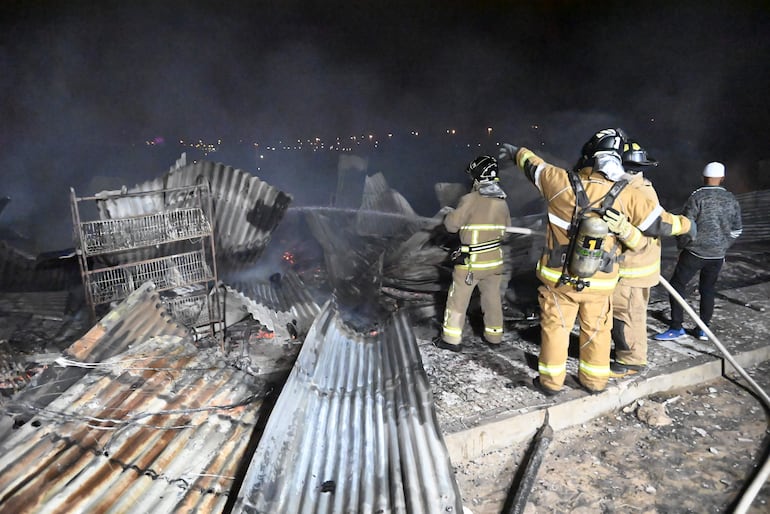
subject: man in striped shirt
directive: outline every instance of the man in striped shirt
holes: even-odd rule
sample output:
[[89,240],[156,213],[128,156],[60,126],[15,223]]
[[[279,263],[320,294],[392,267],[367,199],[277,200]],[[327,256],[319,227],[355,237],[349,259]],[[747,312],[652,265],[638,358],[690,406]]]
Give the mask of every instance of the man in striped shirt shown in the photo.
[[[740,206],[734,195],[722,186],[725,175],[725,166],[719,162],[712,162],[706,165],[702,173],[704,185],[692,193],[683,207],[682,214],[695,221],[698,227],[697,234],[694,238],[683,236],[677,238],[678,245],[681,250],[673,275],[670,281],[672,287],[685,299],[686,286],[698,273],[700,298],[699,313],[703,322],[708,326],[713,315],[716,291],[716,284],[728,249],[742,233],[742,226]],[[684,309],[670,294],[671,320],[669,329],[662,333],[655,335],[654,339],[663,341],[677,339],[685,334],[683,323]],[[703,330],[698,329],[698,339],[705,340],[709,339]]]

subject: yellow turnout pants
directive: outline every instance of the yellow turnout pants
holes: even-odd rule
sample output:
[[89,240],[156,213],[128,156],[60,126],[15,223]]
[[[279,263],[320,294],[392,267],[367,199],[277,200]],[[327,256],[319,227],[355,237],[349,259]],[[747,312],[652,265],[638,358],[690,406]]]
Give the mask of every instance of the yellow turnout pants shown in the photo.
[[636,287],[624,285],[622,279],[613,292],[613,319],[612,336],[615,346],[615,353],[616,361],[621,364],[638,365],[643,366],[647,364],[647,310],[650,293],[650,287]]
[[579,325],[579,358],[578,379],[583,386],[592,391],[600,391],[605,388],[609,378],[612,318],[611,296],[604,293],[592,293],[586,289],[578,293],[570,284],[556,287],[541,285],[538,289],[541,314],[541,348],[538,360],[538,369],[541,383],[544,387],[554,390],[560,390],[565,382],[570,333],[577,317]]
[[442,339],[446,342],[452,344],[460,344],[465,323],[467,308],[474,289],[479,288],[484,324],[484,338],[491,343],[500,343],[503,335],[503,320],[500,285],[502,278],[502,267],[485,270],[473,270],[473,278],[470,285],[465,282],[468,271],[465,267],[455,266],[453,273],[453,281],[448,293],[442,331]]

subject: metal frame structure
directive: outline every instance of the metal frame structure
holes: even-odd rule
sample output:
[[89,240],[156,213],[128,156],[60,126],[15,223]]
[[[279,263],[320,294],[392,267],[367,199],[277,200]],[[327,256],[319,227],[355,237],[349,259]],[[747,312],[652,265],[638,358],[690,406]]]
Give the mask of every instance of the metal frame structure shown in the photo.
[[[177,321],[192,328],[208,324],[213,336],[216,325],[223,320],[218,298],[212,198],[208,182],[200,179],[196,185],[150,191],[101,193],[97,196],[77,197],[74,188],[70,188],[75,244],[87,303],[94,321],[98,305],[122,300],[144,283],[151,280],[162,295],[163,301]],[[143,214],[114,218],[103,208],[106,204],[117,205],[122,203],[140,203],[140,213],[150,204],[152,211]],[[83,220],[81,212],[88,202],[93,202],[102,219]]]

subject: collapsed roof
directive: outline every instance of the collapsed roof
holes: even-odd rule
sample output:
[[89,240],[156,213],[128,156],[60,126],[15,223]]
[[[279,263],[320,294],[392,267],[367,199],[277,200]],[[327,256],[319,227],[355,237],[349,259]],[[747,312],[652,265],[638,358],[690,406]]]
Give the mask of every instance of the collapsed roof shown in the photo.
[[[365,427],[350,418],[352,431],[332,423],[324,429],[341,443],[369,453],[370,431],[390,432],[387,444],[377,445],[378,462],[388,461],[389,472],[359,477],[380,504],[427,506],[435,500],[459,510],[459,495],[432,406],[432,400],[406,310],[392,314],[398,305],[378,302],[379,287],[355,288],[355,283],[370,275],[382,278],[383,250],[393,251],[426,227],[434,230],[440,219],[419,219],[404,200],[378,177],[370,181],[369,208],[391,203],[396,215],[405,210],[407,220],[382,225],[384,234],[379,233],[370,208],[348,222],[344,235],[325,245],[327,291],[333,298],[349,300],[342,309],[332,301],[322,313],[300,276],[288,268],[264,281],[248,280],[224,287],[232,307],[225,346],[208,343],[171,316],[152,282],[145,282],[47,365],[5,404],[0,430],[1,466],[0,495],[2,506],[17,512],[37,512],[67,508],[94,510],[130,508],[156,512],[192,511],[221,512],[234,500],[250,438],[261,436],[256,423],[265,412],[262,401],[285,380],[302,339],[311,340],[294,374],[306,373],[309,359],[342,364],[334,381],[349,379],[351,369],[367,369],[351,394],[362,394],[358,401],[369,413],[381,412],[387,420],[375,416]],[[165,177],[136,188],[173,187],[194,182],[201,175],[211,181],[216,203],[219,254],[234,270],[247,268],[260,258],[291,197],[234,168],[217,164],[199,163],[173,168]],[[99,206],[106,218],[142,215],[147,209],[168,208],[167,198],[149,196],[151,204],[107,197]],[[340,447],[329,447],[325,455],[300,445],[286,458],[331,463]],[[334,222],[313,211],[305,219],[321,236],[335,233]],[[316,393],[318,381],[293,383],[294,401],[309,401]],[[354,255],[360,237],[368,238],[367,248],[350,267],[336,267],[336,255]],[[315,413],[336,409],[343,396],[323,398]],[[448,251],[430,252],[429,266],[441,266]],[[342,311],[354,307],[355,299],[376,309],[356,309],[353,317]],[[306,412],[296,411],[292,422],[307,427]],[[330,371],[326,363],[316,367],[317,380]],[[236,320],[243,315],[257,325],[252,329]],[[250,490],[241,497],[248,502],[255,483],[250,474]],[[433,491],[429,499],[416,492]],[[399,467],[412,481],[403,481]],[[344,479],[335,488],[344,493]],[[358,331],[363,326],[382,329]],[[261,347],[256,357],[253,342]],[[251,465],[263,466],[258,457]],[[355,502],[354,488],[348,501]]]
[[[323,251],[323,267],[289,265],[262,281],[245,273],[225,286],[232,309],[224,347],[194,337],[189,328],[174,320],[147,282],[48,363],[5,403],[0,424],[0,506],[14,512],[45,512],[64,506],[92,510],[131,508],[159,513],[195,510],[223,513],[237,504],[247,511],[292,505],[298,488],[321,509],[334,508],[334,500],[347,505],[409,506],[410,511],[427,510],[429,500],[458,511],[459,498],[412,329],[416,318],[431,318],[439,312],[449,270],[447,259],[453,241],[441,228],[441,216],[420,218],[380,175],[365,181],[366,196],[358,213],[332,208],[298,210]],[[288,207],[289,196],[236,169],[216,163],[181,164],[149,188],[194,182],[200,174],[208,177],[221,205],[217,210],[219,256],[234,270],[248,270],[261,261]],[[512,236],[507,246],[511,274],[530,270],[538,239]],[[768,236],[761,194],[742,202],[745,219],[758,219],[746,232],[759,240]],[[34,309],[61,296],[9,297],[0,304],[0,316],[13,309]],[[30,265],[2,267],[14,259],[0,257],[3,280],[10,282],[18,269],[31,280],[42,270]],[[144,206],[121,202],[103,205],[108,216],[140,214]],[[542,221],[538,215],[516,219],[518,225],[537,227]],[[324,434],[321,446],[303,443]],[[274,408],[272,393],[284,389]],[[50,279],[48,287],[58,289],[61,283]],[[72,271],[55,270],[72,279]]]

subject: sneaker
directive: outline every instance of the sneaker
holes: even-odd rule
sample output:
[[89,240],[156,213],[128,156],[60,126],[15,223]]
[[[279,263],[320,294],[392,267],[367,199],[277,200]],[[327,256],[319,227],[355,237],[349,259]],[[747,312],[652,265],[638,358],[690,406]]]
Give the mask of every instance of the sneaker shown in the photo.
[[664,341],[673,340],[685,335],[685,331],[682,327],[678,329],[670,329],[654,336],[654,340]]
[[622,364],[614,361],[610,363],[610,378],[621,378],[637,374],[644,370],[647,366],[641,365]]
[[439,337],[437,337],[431,342],[434,346],[440,349],[447,350],[457,353],[461,352],[461,344],[452,344],[445,341]]
[[699,329],[698,331],[698,335],[697,336],[699,340],[705,341],[709,340],[709,338],[707,334],[703,330]]
[[537,391],[548,397],[552,397],[560,393],[562,391],[548,388],[542,385],[538,376],[532,380],[533,385]]

